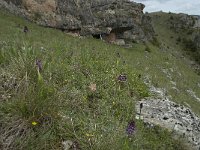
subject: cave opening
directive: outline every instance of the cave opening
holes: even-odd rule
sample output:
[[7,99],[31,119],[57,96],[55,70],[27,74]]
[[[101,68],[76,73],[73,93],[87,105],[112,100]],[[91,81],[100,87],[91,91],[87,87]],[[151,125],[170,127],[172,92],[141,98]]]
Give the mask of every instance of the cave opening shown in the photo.
[[97,39],[101,39],[102,41],[102,34],[92,34],[93,38]]

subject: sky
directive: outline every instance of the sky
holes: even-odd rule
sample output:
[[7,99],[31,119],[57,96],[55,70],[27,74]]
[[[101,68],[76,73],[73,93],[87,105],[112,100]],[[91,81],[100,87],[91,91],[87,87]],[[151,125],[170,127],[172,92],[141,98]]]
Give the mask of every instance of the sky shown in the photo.
[[131,0],[133,1],[145,4],[146,7],[145,7],[144,11],[150,12],[161,11],[161,10],[165,12],[169,12],[180,13],[184,13],[192,15],[200,15],[200,0]]

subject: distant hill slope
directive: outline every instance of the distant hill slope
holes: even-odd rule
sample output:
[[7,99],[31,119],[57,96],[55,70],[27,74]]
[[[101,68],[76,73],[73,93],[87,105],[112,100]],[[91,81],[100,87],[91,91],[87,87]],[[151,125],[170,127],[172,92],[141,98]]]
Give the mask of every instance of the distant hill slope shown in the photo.
[[[87,150],[110,149],[144,150],[155,149],[186,150],[191,149],[183,137],[174,138],[174,133],[167,130],[159,126],[151,125],[140,120],[135,119],[136,114],[135,105],[139,100],[150,97],[157,98],[148,87],[149,83],[157,89],[158,88],[173,101],[179,104],[189,107],[198,115],[200,115],[200,77],[189,65],[190,60],[182,56],[181,45],[176,44],[177,35],[169,29],[165,22],[169,18],[167,14],[158,14],[160,21],[154,19],[154,25],[158,37],[150,43],[135,43],[128,49],[91,38],[80,37],[72,37],[58,30],[45,28],[38,26],[8,13],[7,11],[1,10],[0,15],[0,108],[0,149],[4,150],[9,149],[32,149],[36,150],[51,149],[63,149],[68,150],[70,148],[74,150],[83,149]],[[29,30],[24,31],[25,25]]]
[[184,55],[187,57],[187,55],[189,55],[191,60],[194,60],[196,63],[196,68],[198,73],[200,69],[199,67],[200,61],[200,30],[199,21],[197,17],[186,15],[188,14],[181,14],[165,13],[159,12],[157,13],[152,13],[150,16],[152,17],[154,24],[155,31],[156,31],[158,35],[158,40],[159,38],[162,43],[166,44],[166,46],[175,48],[176,50],[175,52],[179,51]]
[[193,15],[194,17],[198,17],[200,20],[200,15]]

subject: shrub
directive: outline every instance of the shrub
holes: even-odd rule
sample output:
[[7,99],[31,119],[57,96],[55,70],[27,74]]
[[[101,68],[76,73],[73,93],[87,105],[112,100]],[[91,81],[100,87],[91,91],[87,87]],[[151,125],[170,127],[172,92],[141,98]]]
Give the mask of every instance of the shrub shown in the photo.
[[159,47],[160,45],[160,43],[156,37],[153,37],[152,41],[151,39],[151,43],[155,46]]
[[151,51],[150,47],[146,45],[145,50],[147,52],[151,52]]
[[175,18],[172,16],[170,16],[170,20],[173,20]]
[[197,50],[196,44],[194,43],[195,42],[190,39],[183,38],[183,43],[185,47],[186,50],[194,52]]
[[181,42],[181,40],[180,35],[176,40],[177,42]]

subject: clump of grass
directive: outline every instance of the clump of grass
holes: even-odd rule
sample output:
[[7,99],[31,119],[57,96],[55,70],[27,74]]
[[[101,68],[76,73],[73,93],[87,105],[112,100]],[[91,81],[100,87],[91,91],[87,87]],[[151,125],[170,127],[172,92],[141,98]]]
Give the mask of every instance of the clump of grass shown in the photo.
[[147,45],[146,44],[145,51],[150,53],[151,51],[150,47]]
[[[109,57],[109,52],[104,51],[97,53],[97,51],[92,52],[86,48],[84,51],[78,51],[74,55],[69,51],[55,50],[50,53],[45,54],[32,48],[25,45],[20,50],[14,49],[5,54],[6,48],[1,51],[4,59],[1,69],[8,74],[13,74],[17,81],[15,87],[9,86],[0,92],[10,91],[11,95],[10,99],[6,99],[2,103],[0,112],[2,117],[0,121],[2,126],[0,132],[2,136],[3,147],[11,149],[15,147],[21,149],[31,148],[36,146],[36,149],[45,148],[57,148],[61,146],[62,140],[70,140],[78,142],[80,146],[85,149],[97,147],[97,140],[106,143],[105,139],[101,138],[101,135],[109,134],[117,137],[119,133],[111,133],[118,128],[123,136],[122,130],[126,131],[124,126],[119,125],[121,121],[122,125],[134,117],[134,104],[137,98],[142,98],[148,96],[148,92],[147,88],[138,77],[137,73],[124,63],[116,55],[115,59]],[[89,87],[91,83],[95,83],[97,87],[95,91],[90,91]],[[120,82],[118,78],[122,74],[126,74],[126,80]],[[108,130],[108,123],[112,128],[108,133],[102,130],[104,129]],[[129,94],[134,91],[134,95]],[[10,139],[12,135],[15,139]],[[98,126],[98,128],[94,127],[93,125]],[[2,81],[4,85],[6,81]]]
[[194,52],[197,50],[196,43],[195,45],[194,41],[190,40],[192,39],[183,38],[183,43],[185,47],[186,50]]
[[176,39],[176,40],[179,44],[182,40],[180,36]]
[[150,42],[155,46],[160,47],[160,43],[156,37],[153,37],[152,41]]

